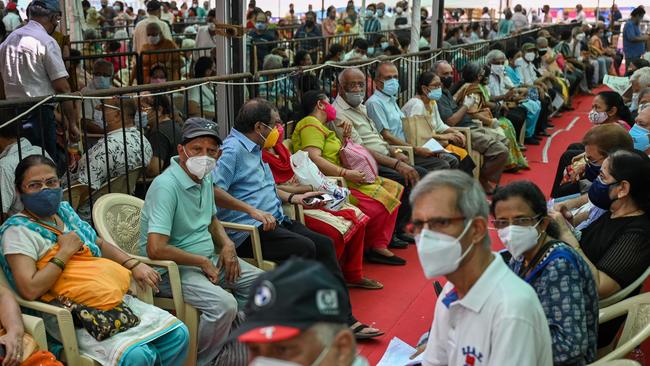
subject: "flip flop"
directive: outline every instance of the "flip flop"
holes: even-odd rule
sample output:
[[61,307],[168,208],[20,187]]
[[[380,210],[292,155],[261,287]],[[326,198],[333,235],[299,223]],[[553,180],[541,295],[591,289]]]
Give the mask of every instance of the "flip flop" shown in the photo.
[[375,280],[369,278],[363,277],[360,282],[352,283],[346,283],[347,287],[352,288],[360,288],[374,290],[382,289],[385,286],[379,282]]
[[366,333],[362,332],[365,328],[366,329],[371,327],[367,325],[362,323],[361,324],[351,329],[356,339],[359,340],[374,338],[380,336],[384,334],[384,332],[380,331],[378,331],[370,333]]

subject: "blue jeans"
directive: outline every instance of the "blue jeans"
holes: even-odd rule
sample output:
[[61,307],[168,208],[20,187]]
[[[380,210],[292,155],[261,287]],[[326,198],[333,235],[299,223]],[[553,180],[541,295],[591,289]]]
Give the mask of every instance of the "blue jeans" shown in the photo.
[[189,334],[187,327],[182,323],[180,326],[152,341],[130,349],[125,353],[119,366],[152,366],[156,365],[173,366],[179,366],[183,364],[188,356]]

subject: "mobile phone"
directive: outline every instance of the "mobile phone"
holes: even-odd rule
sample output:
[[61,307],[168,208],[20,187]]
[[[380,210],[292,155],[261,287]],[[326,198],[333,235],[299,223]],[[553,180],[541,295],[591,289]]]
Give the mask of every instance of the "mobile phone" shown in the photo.
[[312,205],[317,203],[323,200],[324,199],[323,195],[316,195],[318,196],[314,196],[304,199],[304,203],[308,205]]

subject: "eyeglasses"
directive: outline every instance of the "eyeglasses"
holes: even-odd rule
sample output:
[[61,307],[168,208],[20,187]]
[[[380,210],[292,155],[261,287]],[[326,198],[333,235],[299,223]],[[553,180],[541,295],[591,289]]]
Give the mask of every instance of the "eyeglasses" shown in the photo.
[[47,188],[58,188],[60,185],[60,180],[57,178],[48,178],[50,179],[39,181],[31,181],[29,182],[25,185],[28,191],[34,191],[41,190],[44,186]]
[[537,223],[540,219],[540,215],[532,217],[519,217],[511,219],[496,219],[492,220],[493,226],[497,229],[501,229],[511,225],[522,226],[531,226]]
[[448,218],[438,217],[431,218],[423,221],[421,220],[413,220],[412,223],[414,229],[417,232],[421,231],[426,225],[427,229],[435,231],[440,231],[445,229],[449,227],[452,223],[465,220],[467,218],[458,216],[460,217],[452,217]]
[[602,159],[590,160],[585,154],[584,159],[585,163],[593,165],[600,166],[602,162],[606,159],[606,157],[600,158]]

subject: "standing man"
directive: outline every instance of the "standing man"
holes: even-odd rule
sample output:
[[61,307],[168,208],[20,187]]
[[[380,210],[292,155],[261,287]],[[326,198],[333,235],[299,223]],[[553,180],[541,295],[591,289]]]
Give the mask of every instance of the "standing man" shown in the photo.
[[106,20],[106,25],[111,26],[113,25],[113,21],[116,16],[117,16],[117,13],[113,7],[109,6],[108,5],[108,0],[102,0],[100,1],[101,9],[99,12],[102,17]]
[[[305,18],[305,24],[299,27],[294,35],[294,39],[322,37],[322,34],[320,26],[316,21],[317,18],[314,12],[311,11],[306,13]],[[299,42],[299,49],[307,50],[310,54],[315,63],[317,59],[317,53],[320,49],[321,45],[321,40],[315,39],[303,41]]]
[[[67,81],[68,75],[62,57],[61,48],[51,36],[59,24],[62,15],[58,0],[36,0],[31,2],[28,8],[29,20],[26,25],[12,32],[0,46],[0,71],[4,84],[4,90],[7,99],[31,97],[40,97],[71,92],[71,88]],[[22,136],[27,138],[32,144],[43,147],[54,159],[60,169],[64,169],[65,160],[58,158],[56,143],[56,121],[54,113],[55,105],[46,103],[33,110],[27,117],[22,127]],[[70,140],[79,141],[79,116],[73,101],[61,102],[64,126]]]
[[444,123],[450,126],[466,127],[470,127],[472,148],[477,151],[483,156],[484,160],[480,170],[480,180],[481,184],[487,193],[492,193],[499,182],[508,158],[509,150],[507,145],[496,135],[492,135],[490,131],[476,124],[466,112],[477,102],[471,96],[467,96],[460,107],[457,103],[449,90],[453,82],[453,70],[450,64],[445,61],[439,61],[434,64],[432,71],[436,73],[441,79],[443,92],[442,97],[438,100],[437,105],[440,116]]
[[[233,241],[229,239],[216,215],[212,177],[210,173],[221,153],[220,148],[221,142],[214,122],[201,118],[189,118],[183,126],[183,142],[177,146],[178,156],[172,158],[170,167],[154,179],[147,193],[141,215],[141,231],[139,244],[141,254],[155,260],[171,260],[178,264],[184,301],[200,311],[197,364],[201,366],[208,365],[246,365],[248,355],[235,347],[223,347],[223,343],[230,332],[238,312],[247,299],[250,287],[262,271],[238,258]],[[165,273],[159,286],[162,296],[171,296],[169,276]]]
[[549,366],[553,364],[550,333],[547,320],[535,291],[507,267],[500,255],[491,252],[488,231],[489,208],[486,197],[478,183],[468,175],[459,171],[440,171],[431,173],[421,180],[411,193],[413,223],[417,238],[417,251],[425,276],[431,279],[444,275],[448,281],[437,300],[432,328],[422,361],[423,366],[446,365],[526,365]]
[[386,13],[386,7],[385,3],[381,2],[380,1],[377,5],[376,15],[378,20],[380,23],[381,29],[382,31],[395,29],[394,28],[394,19]]
[[576,22],[580,23],[586,21],[586,15],[581,4],[577,4],[576,7]]
[[161,3],[156,0],[152,0],[147,3],[147,17],[138,22],[133,32],[133,48],[135,52],[140,53],[144,45],[148,43],[147,26],[150,23],[158,23],[164,39],[173,40],[173,38],[171,34],[170,25],[164,21],[160,19],[161,13]]
[[642,57],[646,50],[646,41],[650,39],[650,34],[642,35],[640,29],[639,25],[646,13],[642,5],[632,10],[629,20],[625,23],[623,31],[623,52],[624,50],[626,70],[634,60]]
[[5,8],[6,14],[2,19],[5,29],[8,33],[13,31],[21,26],[22,22],[19,14],[17,8],[17,3],[10,1]]
[[521,4],[517,4],[514,8],[514,15],[513,13],[512,19],[514,27],[514,31],[516,32],[520,32],[523,30],[528,28],[529,24],[529,22],[527,16],[523,14],[523,10]]

